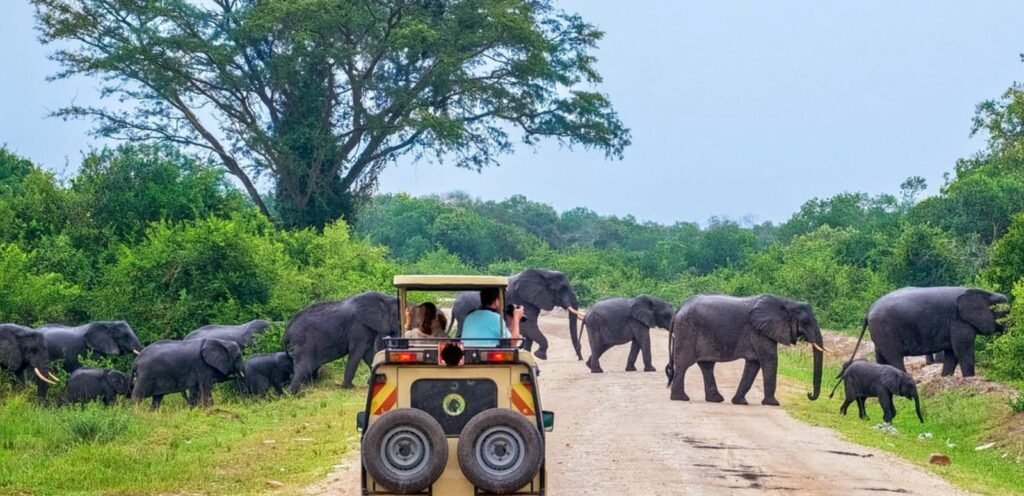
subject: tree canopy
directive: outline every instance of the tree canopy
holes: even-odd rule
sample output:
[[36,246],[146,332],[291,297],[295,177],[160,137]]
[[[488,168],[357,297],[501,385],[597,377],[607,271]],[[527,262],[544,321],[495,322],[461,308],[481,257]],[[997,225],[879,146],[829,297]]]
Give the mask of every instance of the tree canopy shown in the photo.
[[[518,140],[530,146],[547,137],[566,145],[600,149],[609,157],[620,157],[631,138],[606,96],[592,87],[601,81],[593,52],[603,33],[577,15],[555,9],[552,0],[190,0],[129,2],[118,0],[33,0],[43,41],[59,47],[52,53],[63,69],[55,78],[85,75],[102,79],[102,96],[119,99],[119,104],[95,107],[73,105],[58,112],[60,116],[94,118],[99,135],[125,140],[168,142],[209,153],[238,179],[254,203],[269,217],[275,211],[286,226],[322,226],[341,216],[351,216],[358,201],[371,193],[383,168],[401,157],[430,157],[462,167],[479,169],[492,164]],[[265,175],[273,182],[272,198],[264,198],[256,184]]]

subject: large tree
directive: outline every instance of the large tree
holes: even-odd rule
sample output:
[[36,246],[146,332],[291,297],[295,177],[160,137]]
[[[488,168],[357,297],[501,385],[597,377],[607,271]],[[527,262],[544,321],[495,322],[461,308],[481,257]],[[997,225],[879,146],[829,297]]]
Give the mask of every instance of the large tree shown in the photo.
[[[620,157],[631,138],[605,95],[592,88],[600,80],[593,52],[603,33],[578,16],[554,8],[552,0],[33,0],[43,41],[58,46],[52,55],[63,67],[57,78],[85,75],[102,79],[102,96],[116,99],[113,105],[90,107],[73,105],[57,113],[62,116],[96,119],[98,134],[116,139],[169,142],[209,152],[237,177],[254,202],[269,217],[272,206],[285,225],[319,225],[352,212],[356,201],[372,190],[382,169],[402,156],[447,160],[458,166],[477,169],[495,163],[500,154],[511,152],[517,139],[529,145],[550,137],[565,145],[600,149],[609,157]],[[273,203],[262,197],[256,182],[267,176],[274,186]]]

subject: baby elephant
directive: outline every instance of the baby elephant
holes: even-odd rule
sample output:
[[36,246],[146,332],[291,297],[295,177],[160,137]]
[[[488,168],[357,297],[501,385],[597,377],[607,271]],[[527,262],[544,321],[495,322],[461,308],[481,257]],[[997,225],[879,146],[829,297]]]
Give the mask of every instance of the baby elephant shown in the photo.
[[845,381],[845,400],[840,408],[840,413],[846,415],[848,406],[856,400],[858,406],[860,419],[866,419],[865,400],[870,397],[878,397],[884,415],[883,420],[889,424],[897,414],[892,399],[894,395],[902,396],[914,400],[916,412],[919,419],[923,424],[924,420],[921,410],[919,396],[914,379],[907,373],[892,366],[874,363],[863,360],[857,360],[847,364],[839,376],[841,382]]
[[117,370],[92,368],[79,368],[72,373],[68,379],[65,399],[66,403],[87,403],[94,400],[101,399],[105,405],[109,406],[114,404],[118,396],[129,396],[131,392],[130,379],[128,375]]
[[284,352],[277,352],[268,354],[254,355],[243,363],[244,376],[236,379],[240,390],[244,393],[264,397],[271,387],[280,395],[284,394],[283,387],[289,385],[292,378],[293,366],[291,358]]

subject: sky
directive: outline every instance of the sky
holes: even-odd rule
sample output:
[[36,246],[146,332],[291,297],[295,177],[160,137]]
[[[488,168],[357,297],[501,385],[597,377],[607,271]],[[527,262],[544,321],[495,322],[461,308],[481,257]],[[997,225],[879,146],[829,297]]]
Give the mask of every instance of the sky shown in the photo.
[[[984,148],[984,137],[970,138],[971,119],[978,102],[1001,95],[1022,73],[1024,2],[1016,0],[963,1],[959,0],[826,2],[814,1],[555,0],[560,7],[578,13],[607,33],[596,52],[604,81],[597,89],[607,93],[633,136],[623,160],[607,161],[601,152],[564,149],[553,143],[534,148],[522,147],[481,173],[430,162],[403,162],[383,173],[379,190],[419,195],[460,190],[485,199],[501,199],[517,193],[563,210],[583,206],[602,214],[627,215],[658,222],[704,221],[713,216],[761,221],[783,222],[807,200],[848,191],[897,194],[900,183],[909,176],[924,176],[934,195],[957,160]],[[65,177],[74,173],[85,150],[105,144],[88,135],[90,123],[47,118],[48,113],[70,103],[98,102],[96,82],[87,80],[45,82],[58,69],[37,40],[28,0],[7,0],[0,22],[0,143]]]

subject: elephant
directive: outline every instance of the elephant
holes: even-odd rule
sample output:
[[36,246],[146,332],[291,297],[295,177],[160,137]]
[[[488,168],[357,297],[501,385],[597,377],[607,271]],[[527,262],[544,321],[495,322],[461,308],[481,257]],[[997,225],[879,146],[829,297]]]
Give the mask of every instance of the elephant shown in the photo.
[[50,360],[46,340],[41,332],[16,324],[0,324],[0,369],[9,370],[17,381],[25,381],[25,371],[31,370],[37,378],[37,392],[40,399],[45,398],[47,386],[57,384],[58,379],[50,370]]
[[152,397],[152,409],[158,409],[164,395],[177,392],[188,393],[187,400],[191,407],[200,404],[207,407],[212,404],[212,386],[236,375],[244,376],[241,348],[235,342],[211,338],[191,340],[161,340],[147,346],[134,362],[132,372],[133,382],[132,399],[136,404],[148,397]]
[[292,378],[293,368],[292,360],[285,351],[265,354],[255,355],[244,361],[244,378],[236,379],[239,389],[244,393],[264,397],[272,387],[280,395],[284,394],[283,388],[289,385]]
[[401,327],[397,298],[377,292],[366,292],[340,300],[313,304],[299,311],[289,322],[284,333],[284,347],[293,360],[294,368],[290,389],[293,395],[313,379],[320,367],[329,362],[348,356],[342,387],[347,388],[355,387],[352,382],[361,359],[368,365],[372,364],[373,355],[382,345],[381,339],[385,337],[397,337]]
[[[538,348],[534,355],[542,360],[547,358],[548,341],[539,328],[538,317],[542,310],[548,311],[558,307],[566,309],[569,313],[569,323],[570,337],[578,360],[582,360],[579,336],[577,330],[577,319],[583,317],[583,313],[579,311],[579,304],[573,288],[565,274],[550,269],[528,269],[510,277],[506,295],[506,304],[523,305],[525,312],[525,319],[519,327],[523,339],[522,348],[530,351],[534,342],[538,343]],[[464,317],[480,307],[479,293],[475,291],[466,291],[458,294],[452,309],[452,322],[458,321],[457,336],[461,336]]]
[[644,371],[654,371],[651,354],[650,327],[658,327],[668,330],[675,311],[669,302],[645,294],[631,299],[623,298],[610,298],[598,302],[587,312],[582,324],[590,343],[591,355],[586,362],[592,373],[603,373],[599,361],[601,355],[613,346],[631,342],[631,347],[626,366],[626,371],[635,371],[638,354],[643,351]]
[[69,377],[65,397],[65,403],[87,403],[98,399],[103,401],[105,405],[109,406],[114,404],[118,396],[124,396],[129,397],[131,393],[131,384],[130,377],[125,373],[112,369],[86,368],[76,369]]
[[38,328],[46,339],[51,361],[62,360],[64,370],[70,373],[83,366],[78,359],[91,351],[96,356],[107,356],[131,353],[139,354],[143,347],[129,325],[123,321],[98,321],[75,327],[70,327],[58,324],[47,324]]
[[235,342],[243,349],[253,344],[254,340],[254,336],[262,332],[271,327],[271,323],[264,320],[257,319],[240,325],[220,325],[214,324],[201,327],[191,332],[185,336],[184,340],[210,338],[221,339]]
[[979,334],[990,335],[1005,330],[999,320],[1006,312],[991,309],[993,305],[1009,303],[1007,297],[1001,294],[975,288],[955,287],[932,287],[928,288],[908,287],[886,294],[873,303],[864,319],[860,336],[851,357],[855,359],[857,351],[866,331],[870,329],[877,363],[893,366],[905,372],[904,357],[941,352],[943,363],[942,376],[952,375],[959,363],[963,378],[975,375],[975,337]]
[[673,318],[670,329],[670,360],[666,370],[673,400],[689,401],[684,386],[686,370],[696,362],[703,374],[706,402],[720,402],[724,399],[718,391],[713,371],[715,363],[744,359],[745,365],[738,388],[732,400],[733,404],[747,404],[746,395],[760,369],[764,386],[763,405],[779,405],[775,395],[778,364],[778,345],[795,345],[800,337],[811,343],[813,350],[813,391],[808,394],[808,399],[816,401],[820,392],[824,346],[822,334],[811,306],[807,303],[768,294],[746,297],[738,297],[710,294],[695,295],[684,301]]
[[[892,399],[894,395],[902,396],[915,402],[915,409],[920,422],[924,424],[924,418],[921,411],[918,391],[914,379],[906,372],[889,365],[871,363],[865,360],[856,360],[846,364],[838,377],[840,383],[845,382],[845,399],[840,408],[840,413],[846,416],[849,405],[857,401],[860,419],[867,419],[865,404],[866,398],[877,397],[883,410],[883,421],[890,424],[897,414]],[[835,391],[834,388],[830,399]]]

